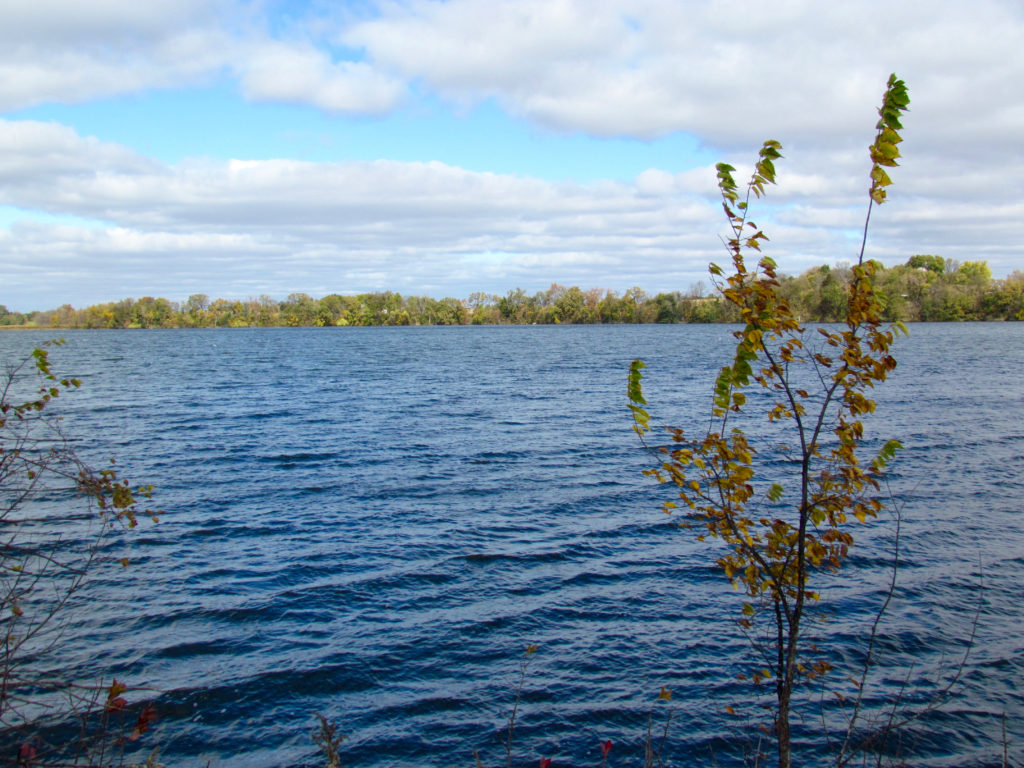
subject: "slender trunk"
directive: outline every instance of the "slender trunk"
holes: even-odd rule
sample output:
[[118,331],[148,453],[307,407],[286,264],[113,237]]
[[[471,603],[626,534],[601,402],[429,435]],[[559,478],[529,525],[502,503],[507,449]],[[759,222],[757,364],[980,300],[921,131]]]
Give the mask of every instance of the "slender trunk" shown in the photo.
[[778,692],[778,707],[776,727],[778,751],[778,762],[779,768],[791,768],[790,724],[789,719],[791,686],[780,681]]
[[793,641],[792,628],[787,633],[785,625],[781,623],[784,617],[778,615],[780,621],[778,643],[778,665],[776,683],[777,705],[775,728],[777,740],[779,768],[791,768],[790,720],[790,708],[794,679],[793,653],[795,649]]
[[[791,700],[796,678],[796,654],[798,634],[798,629],[790,625],[786,640],[784,656],[784,660],[780,665],[777,683],[777,699],[778,705],[776,726],[778,745],[779,768],[791,768],[790,715]],[[797,615],[795,621],[800,620]]]
[[793,686],[793,653],[795,649],[792,622],[792,618],[783,596],[777,594],[775,600],[776,640],[777,665],[775,682],[777,701],[775,724],[779,768],[791,768],[790,732],[790,705]]

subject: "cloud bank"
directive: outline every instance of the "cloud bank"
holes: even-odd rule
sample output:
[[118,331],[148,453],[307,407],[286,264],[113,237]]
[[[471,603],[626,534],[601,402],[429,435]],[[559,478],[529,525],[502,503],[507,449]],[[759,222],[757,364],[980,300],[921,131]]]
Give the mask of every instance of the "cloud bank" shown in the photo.
[[[907,80],[913,98],[892,201],[875,218],[870,255],[895,264],[917,252],[988,261],[997,276],[1024,266],[1020,82],[1024,81],[1024,11],[1018,3],[989,0],[927,8],[879,2],[667,3],[650,0],[383,0],[352,11],[311,4],[282,17],[279,3],[183,0],[144,3],[0,0],[0,110],[9,112],[45,103],[76,103],[163,88],[185,89],[226,80],[249,102],[306,105],[338,120],[408,111],[428,101],[466,115],[486,101],[549,132],[652,141],[681,131],[695,136],[720,159],[743,165],[766,137],[785,144],[779,180],[758,218],[772,238],[772,254],[786,272],[851,258],[866,199],[866,156],[876,104],[890,70]],[[8,226],[0,231],[0,260],[6,273],[1,303],[24,310],[150,294],[179,299],[197,290],[224,297],[386,289],[440,296],[543,287],[552,281],[618,289],[638,284],[651,291],[683,289],[706,276],[707,261],[724,257],[717,234],[724,229],[710,165],[679,172],[653,167],[631,180],[571,182],[467,170],[448,163],[395,161],[315,163],[291,159],[195,158],[171,165],[55,123],[10,118],[0,122],[0,200]]]

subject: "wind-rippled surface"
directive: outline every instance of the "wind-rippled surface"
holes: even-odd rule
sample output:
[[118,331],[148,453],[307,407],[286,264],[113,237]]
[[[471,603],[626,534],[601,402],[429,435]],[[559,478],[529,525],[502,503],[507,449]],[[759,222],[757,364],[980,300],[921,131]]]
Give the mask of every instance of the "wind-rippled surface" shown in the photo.
[[[698,428],[705,423],[713,374],[729,355],[729,329],[721,326],[413,328],[69,332],[67,346],[51,354],[59,371],[83,378],[82,391],[60,399],[68,430],[94,460],[113,454],[128,477],[154,484],[165,518],[111,544],[132,566],[99,576],[63,650],[64,667],[154,686],[163,759],[175,765],[266,766],[315,764],[314,711],[336,720],[346,735],[343,764],[369,767],[471,764],[475,748],[488,765],[505,761],[500,731],[512,706],[524,647],[539,643],[526,676],[516,733],[516,764],[534,765],[542,754],[562,765],[599,764],[598,740],[612,739],[616,764],[639,764],[650,711],[661,721],[669,706],[653,706],[663,684],[674,690],[664,757],[672,765],[731,764],[762,722],[728,715],[724,708],[757,700],[753,687],[734,678],[751,665],[749,646],[733,625],[741,602],[712,564],[712,553],[657,509],[665,493],[639,475],[650,461],[632,433],[624,399],[628,361],[639,356],[649,363],[646,389],[654,420]],[[908,703],[925,696],[927,679],[956,667],[979,606],[979,568],[985,585],[975,644],[952,702],[913,730],[924,765],[998,765],[1004,711],[1011,752],[1024,742],[1022,562],[1024,558],[1024,325],[916,325],[896,349],[900,368],[878,392],[871,439],[899,438],[907,446],[893,467],[893,493],[904,504],[901,580],[879,641],[886,666],[868,692],[873,704],[903,689]],[[857,660],[889,576],[893,524],[889,518],[852,529],[860,544],[833,590],[824,654],[846,674]],[[45,333],[0,335],[4,356],[26,350]],[[812,721],[799,737],[821,743],[820,728]]]

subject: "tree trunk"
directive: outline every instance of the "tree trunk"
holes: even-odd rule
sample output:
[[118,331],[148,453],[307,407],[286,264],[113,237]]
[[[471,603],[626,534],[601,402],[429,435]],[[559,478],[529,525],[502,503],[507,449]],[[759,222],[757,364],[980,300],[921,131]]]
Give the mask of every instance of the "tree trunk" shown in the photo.
[[776,730],[778,750],[778,762],[779,768],[791,768],[790,722],[789,721],[791,687],[781,682],[778,691],[778,705],[776,725]]

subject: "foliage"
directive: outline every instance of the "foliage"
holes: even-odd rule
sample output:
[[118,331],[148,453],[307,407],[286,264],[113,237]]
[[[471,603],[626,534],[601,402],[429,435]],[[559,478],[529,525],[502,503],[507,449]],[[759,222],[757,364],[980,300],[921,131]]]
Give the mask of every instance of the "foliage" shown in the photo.
[[945,261],[941,256],[920,254],[911,257],[907,262],[907,266],[912,269],[922,269],[927,270],[939,275],[943,274],[945,270]]
[[[157,520],[157,512],[141,507],[151,493],[150,486],[134,488],[120,476],[113,463],[98,471],[79,458],[52,410],[56,398],[80,386],[79,379],[58,377],[52,370],[48,349],[60,341],[36,347],[28,358],[9,366],[0,388],[0,618],[4,640],[0,658],[0,753],[17,754],[24,765],[110,763],[113,745],[110,730],[118,723],[128,731],[122,738],[133,742],[147,730],[154,714],[150,707],[142,708],[131,730],[124,685],[115,680],[111,685],[83,683],[49,670],[62,668],[55,658],[64,625],[65,611],[101,560],[100,545],[113,526],[134,527],[143,514]],[[67,739],[69,727],[76,737]]]
[[316,713],[319,723],[317,730],[313,732],[312,739],[326,760],[325,768],[341,768],[340,753],[341,746],[346,737],[338,731],[337,725],[320,713]]
[[[660,449],[660,465],[647,473],[663,482],[673,482],[701,541],[710,536],[725,544],[717,562],[732,585],[745,593],[740,626],[752,633],[758,620],[766,619],[765,641],[754,641],[762,659],[751,672],[754,683],[773,679],[776,697],[774,730],[780,766],[791,766],[790,709],[795,685],[826,672],[828,664],[808,659],[801,634],[808,605],[819,599],[817,574],[839,569],[854,541],[847,524],[852,517],[862,522],[880,512],[879,475],[901,445],[892,439],[867,463],[861,461],[865,430],[863,418],[876,410],[868,392],[896,367],[890,348],[902,326],[883,326],[884,303],[876,288],[878,264],[862,260],[872,206],[884,203],[891,180],[886,169],[898,165],[902,113],[910,102],[903,82],[893,75],[888,81],[870,149],[871,166],[868,209],[858,264],[850,269],[843,327],[807,332],[784,295],[773,259],[762,255],[753,268],[747,265],[748,254],[760,251],[768,238],[750,218],[750,203],[775,182],[775,161],[781,157],[781,144],[766,140],[743,193],[733,178],[735,167],[718,164],[718,183],[731,233],[726,243],[732,264],[732,274],[713,264],[710,269],[724,298],[736,309],[744,326],[733,333],[737,342],[733,360],[721,369],[714,384],[711,424],[703,435],[691,439],[679,428],[668,429],[673,443]],[[642,361],[634,361],[630,371],[628,393],[637,433],[642,437],[650,428],[641,385]],[[768,425],[748,431],[740,425],[760,419]],[[664,510],[671,513],[678,502],[667,501]]]
[[[86,328],[147,328],[514,324],[718,323],[739,321],[737,307],[720,296],[704,296],[700,287],[649,295],[636,286],[622,293],[554,284],[549,289],[530,295],[519,287],[500,296],[474,292],[466,299],[407,296],[389,292],[348,295],[330,294],[319,299],[297,292],[282,302],[265,295],[243,301],[214,299],[198,293],[183,304],[149,296],[77,309],[66,303],[57,309],[24,314],[9,312],[0,304],[0,327]],[[903,264],[887,268],[875,261],[875,288],[886,321],[1024,320],[1020,271],[1002,279],[994,279],[985,261],[952,262],[939,256],[913,255]],[[843,322],[852,271],[848,262],[813,267],[796,276],[778,275],[777,293],[787,301],[795,317],[804,322]]]

